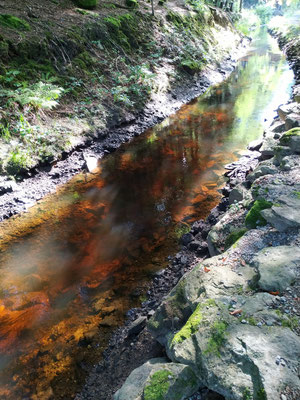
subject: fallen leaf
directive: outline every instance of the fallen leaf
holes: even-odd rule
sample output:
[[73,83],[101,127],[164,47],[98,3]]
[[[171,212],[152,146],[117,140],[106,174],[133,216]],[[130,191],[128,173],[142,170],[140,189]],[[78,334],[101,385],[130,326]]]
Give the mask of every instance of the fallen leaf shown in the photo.
[[204,267],[204,272],[206,272],[206,273],[210,271],[210,269],[206,267]]
[[231,312],[230,311],[230,315],[236,315],[242,313],[242,309],[237,309],[239,310],[235,310]]
[[279,295],[279,291],[271,291],[268,293],[275,296]]

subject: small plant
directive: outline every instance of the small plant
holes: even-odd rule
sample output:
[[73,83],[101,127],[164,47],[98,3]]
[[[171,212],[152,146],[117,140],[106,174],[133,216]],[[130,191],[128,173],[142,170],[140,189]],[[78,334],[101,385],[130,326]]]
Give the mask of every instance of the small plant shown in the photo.
[[243,392],[243,396],[242,400],[252,400],[253,398],[249,388],[247,388],[249,387],[245,388]]
[[226,332],[228,324],[224,321],[217,321],[212,325],[211,332],[211,336],[208,342],[208,344],[207,348],[204,353],[207,354],[211,353],[216,355],[220,358],[220,349],[223,345],[226,339]]
[[87,9],[91,9],[95,8],[98,4],[98,0],[75,0],[76,5],[82,8]]

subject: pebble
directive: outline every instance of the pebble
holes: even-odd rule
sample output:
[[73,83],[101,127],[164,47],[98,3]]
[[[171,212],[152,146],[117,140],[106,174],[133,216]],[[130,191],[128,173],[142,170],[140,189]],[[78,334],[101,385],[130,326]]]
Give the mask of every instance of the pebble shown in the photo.
[[290,312],[290,310],[286,309],[283,311],[287,314],[291,313]]
[[275,361],[278,366],[280,363],[281,358],[278,354]]
[[269,326],[273,326],[273,325],[272,321],[266,321],[266,325]]
[[286,364],[284,360],[281,360],[281,364],[284,368],[286,365]]
[[259,327],[261,327],[263,325],[262,322],[258,322],[257,325]]
[[247,322],[244,318],[241,322],[243,324],[247,324]]
[[281,398],[280,396],[281,400],[287,400],[287,399],[286,395],[282,394],[281,393]]
[[286,297],[282,296],[280,299],[281,302],[286,302]]

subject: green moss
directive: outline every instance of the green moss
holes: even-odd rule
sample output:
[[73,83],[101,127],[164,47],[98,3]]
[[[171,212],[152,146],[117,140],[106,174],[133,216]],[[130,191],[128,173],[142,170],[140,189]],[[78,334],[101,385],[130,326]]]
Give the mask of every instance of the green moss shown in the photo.
[[175,334],[172,340],[172,344],[176,344],[181,343],[185,340],[192,336],[195,332],[197,332],[199,326],[202,320],[202,305],[198,304],[195,310],[186,323],[181,329],[180,331]]
[[125,3],[127,7],[132,8],[138,8],[139,6],[139,5],[137,1],[138,0],[126,0]]
[[282,319],[282,326],[290,328],[291,330],[295,330],[298,326],[299,328],[299,319],[296,317],[289,317],[286,319]]
[[293,193],[295,194],[298,199],[300,199],[300,192],[298,191],[294,191]]
[[212,354],[216,354],[214,355],[220,356],[220,349],[223,345],[226,339],[226,331],[228,326],[227,322],[223,321],[217,321],[212,325],[211,330],[211,336],[208,342],[207,348],[204,353],[207,354],[211,353]]
[[241,229],[236,231],[234,231],[231,233],[229,235],[226,239],[225,244],[225,250],[226,250],[239,240],[247,231],[246,227]]
[[151,376],[149,385],[146,385],[144,389],[143,398],[145,400],[164,400],[169,388],[170,384],[170,375],[173,379],[174,375],[171,371],[165,370],[161,370],[156,372]]
[[284,133],[281,139],[282,139],[293,136],[300,136],[300,128],[298,127],[294,128],[293,128]]
[[11,15],[7,14],[0,14],[0,25],[6,27],[17,30],[22,31],[29,31],[30,29],[30,25],[25,21],[21,19]]
[[262,217],[261,212],[263,210],[272,207],[272,203],[264,199],[260,199],[255,201],[254,204],[248,213],[245,219],[245,224],[247,228],[253,229],[257,227],[258,226],[263,226],[267,224],[266,220]]
[[98,4],[98,0],[75,0],[76,5],[82,8],[87,9],[91,9],[95,8]]

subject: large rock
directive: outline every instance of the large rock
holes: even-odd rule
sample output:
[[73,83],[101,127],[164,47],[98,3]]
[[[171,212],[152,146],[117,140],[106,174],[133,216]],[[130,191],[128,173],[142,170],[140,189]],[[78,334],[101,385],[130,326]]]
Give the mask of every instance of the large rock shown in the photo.
[[[216,225],[214,225],[208,235],[207,240],[208,247],[210,255],[213,256],[219,254],[233,243],[228,243],[228,239],[229,235],[239,232],[245,228],[244,223],[244,217],[246,212],[247,212],[241,204],[233,204],[232,206]],[[247,197],[252,195],[244,193],[243,196]]]
[[300,248],[295,246],[279,246],[277,247],[271,247],[261,250],[256,256],[253,261],[254,266],[258,269],[259,275],[258,285],[260,289],[267,291],[277,291],[282,292],[294,282],[296,278],[296,271],[300,266]]
[[285,124],[285,129],[288,130],[293,129],[291,128],[299,127],[300,125],[300,114],[292,113],[286,117]]
[[277,173],[279,171],[278,170],[273,164],[271,160],[266,160],[262,162],[254,169],[254,171],[247,176],[247,180],[251,181],[249,182],[254,182],[255,180],[261,176],[272,174],[273,175]]
[[[149,328],[158,340],[166,346],[167,354],[171,360],[191,367],[197,376],[200,384],[219,393],[229,400],[242,400],[248,392],[254,399],[263,398],[269,400],[278,400],[278,394],[286,385],[300,390],[300,382],[297,373],[300,354],[300,340],[290,329],[281,327],[280,317],[274,310],[276,303],[275,297],[267,293],[245,293],[247,283],[256,276],[254,269],[237,259],[234,250],[230,250],[222,255],[207,260],[183,277],[179,283],[153,316]],[[284,367],[278,360],[284,360]]]
[[287,104],[279,106],[278,111],[277,109],[280,119],[281,117],[281,120],[285,121],[287,116],[288,115],[290,114],[298,111],[298,103],[294,102],[294,103]]
[[288,206],[274,206],[270,209],[261,210],[261,214],[265,220],[269,223],[279,231],[282,232],[286,231],[291,228],[300,228],[300,215],[299,210]]
[[133,371],[129,376],[122,387],[118,390],[114,396],[114,400],[153,400],[157,399],[164,400],[183,400],[192,395],[198,388],[198,380],[194,372],[189,366],[182,364],[168,362],[167,359],[161,358],[155,358],[157,359],[152,359]]
[[289,147],[293,153],[295,153],[299,154],[300,152],[300,128],[296,127],[284,133],[280,140],[280,144],[284,146]]

